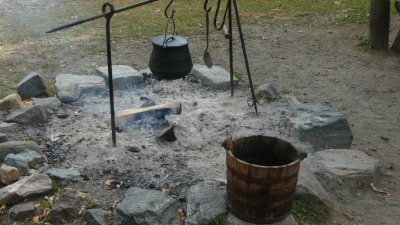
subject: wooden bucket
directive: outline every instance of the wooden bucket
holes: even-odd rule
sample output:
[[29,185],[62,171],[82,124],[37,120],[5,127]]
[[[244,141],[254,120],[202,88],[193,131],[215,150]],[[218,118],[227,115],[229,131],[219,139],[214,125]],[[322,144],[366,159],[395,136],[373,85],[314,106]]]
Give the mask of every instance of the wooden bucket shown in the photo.
[[248,222],[265,224],[274,223],[283,220],[290,214],[296,187],[301,160],[307,157],[306,153],[300,153],[289,143],[273,137],[259,136],[252,136],[238,139],[238,140],[227,139],[223,144],[226,150],[227,172],[227,192],[228,208],[232,214],[241,219]]

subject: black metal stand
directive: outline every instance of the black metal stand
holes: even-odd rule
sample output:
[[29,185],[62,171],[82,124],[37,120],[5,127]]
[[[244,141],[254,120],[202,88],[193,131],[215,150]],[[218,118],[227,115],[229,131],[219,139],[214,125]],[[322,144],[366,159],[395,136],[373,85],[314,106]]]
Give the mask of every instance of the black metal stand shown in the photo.
[[[154,2],[159,0],[149,0],[127,6],[119,9],[115,9],[112,3],[107,2],[102,5],[102,13],[94,16],[76,21],[50,30],[45,33],[51,33],[62,30],[84,23],[97,19],[104,17],[106,20],[106,37],[107,55],[108,75],[110,106],[111,122],[112,142],[114,147],[116,147],[116,134],[115,121],[114,98],[113,78],[112,71],[112,56],[111,45],[110,24],[111,20],[114,14],[120,12],[135,8],[144,5]],[[107,8],[110,10],[107,12]]]

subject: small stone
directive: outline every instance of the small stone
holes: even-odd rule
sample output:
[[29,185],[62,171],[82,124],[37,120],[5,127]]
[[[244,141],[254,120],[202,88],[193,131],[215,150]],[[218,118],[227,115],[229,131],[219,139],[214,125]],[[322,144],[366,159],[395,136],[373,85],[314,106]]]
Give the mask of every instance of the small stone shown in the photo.
[[17,132],[19,125],[15,123],[9,123],[1,122],[0,125],[0,132],[3,133],[10,135],[8,134],[15,134],[13,133]]
[[67,85],[74,84],[78,84],[82,94],[85,93],[98,93],[102,92],[106,90],[106,87],[105,82],[103,78],[98,76],[90,76],[71,74],[60,74],[56,76],[56,81],[55,85],[57,89],[58,90],[62,88]]
[[202,182],[190,188],[187,195],[187,215],[185,225],[194,225],[211,224],[219,218],[227,214],[226,197],[226,192],[225,188],[221,189],[216,183],[212,182]]
[[7,96],[1,100],[0,101],[0,111],[4,111],[8,113],[12,112],[20,108],[21,98],[18,94],[14,93]]
[[0,143],[4,143],[4,142],[8,141],[8,137],[7,134],[1,133],[0,131]]
[[139,148],[135,146],[129,146],[128,145],[127,150],[134,153],[137,153],[141,151],[140,148]]
[[38,73],[32,72],[34,73],[31,73],[22,80],[17,86],[17,91],[20,96],[24,99],[27,99],[45,94],[46,88],[46,87],[42,78]]
[[31,150],[41,153],[41,149],[40,148],[35,142],[29,141],[6,141],[8,142],[0,143],[0,163],[3,162],[4,162],[5,157],[9,154],[14,153],[12,154],[17,154],[23,152],[27,150]]
[[6,118],[6,122],[17,123],[17,124],[28,125],[36,124],[46,122],[47,120],[47,114],[46,112],[41,106],[37,105],[29,105],[14,112]]
[[32,202],[27,202],[25,203],[21,203],[14,206],[10,209],[9,214],[12,219],[22,221],[34,215],[35,211],[34,203]]
[[54,110],[60,107],[61,106],[61,102],[58,98],[54,97],[50,97],[48,98],[33,98],[33,105],[38,105],[44,108],[45,109],[52,109]]
[[46,175],[42,174],[32,174],[32,175],[24,178],[12,184],[7,186],[0,189],[0,204],[10,205],[15,204],[27,198],[39,196],[46,194],[52,190],[52,182],[50,178]]
[[[129,66],[125,65],[113,65],[112,67],[113,79],[113,83],[114,89],[121,90],[123,90],[133,86],[139,84],[143,81],[143,77],[141,73]],[[106,83],[107,86],[108,84],[108,66],[104,66],[102,67],[98,67],[96,70],[96,74],[104,79]]]
[[45,163],[47,163],[47,162],[46,158],[42,155],[34,151],[30,150],[26,150],[26,151],[16,154],[8,154],[5,158],[4,163],[9,166],[13,166],[19,169],[23,174],[27,174],[29,169],[37,169]]
[[378,162],[378,160],[371,157],[359,150],[341,149],[328,149],[323,151],[318,152],[311,156],[310,160],[311,168],[312,172],[323,170],[335,176],[346,178],[368,178],[373,177],[376,173]]
[[50,212],[47,220],[50,222],[57,222],[57,223],[65,221],[70,221],[76,219],[80,216],[79,212],[82,206],[82,201],[75,193],[71,191],[66,191],[53,206],[51,211]]
[[[194,64],[194,65],[190,73],[194,75],[194,76],[198,76],[202,81],[204,85],[213,89],[227,89],[231,87],[230,75],[226,70],[221,67],[217,66],[213,66],[211,70],[207,66],[198,64]],[[234,86],[237,86],[239,82],[237,78],[234,78]]]
[[164,193],[158,191],[141,189],[139,188],[133,187],[128,189],[123,200],[116,208],[116,214],[115,225],[129,225],[133,224],[132,221],[135,221],[135,224],[148,225],[160,225],[175,224],[177,218],[177,214],[179,206],[177,201]]
[[90,209],[88,210],[87,210],[83,218],[84,221],[89,225],[107,225],[106,221],[105,220],[105,214],[103,210],[99,209]]
[[57,182],[61,185],[64,186],[68,185],[71,181],[76,181],[80,178],[80,174],[78,171],[70,169],[66,169],[55,168],[48,170],[46,173],[49,177]]
[[258,87],[257,88],[255,92],[258,97],[261,98],[265,98],[268,100],[273,100],[279,97],[280,94],[279,93],[275,88],[273,85],[266,83],[267,84],[263,84]]
[[64,103],[69,103],[78,101],[81,95],[81,89],[77,83],[70,83],[65,85],[59,84],[61,85],[57,86],[57,97]]
[[7,185],[11,184],[19,179],[21,175],[18,169],[17,168],[6,165],[3,164],[0,168],[0,179],[3,184]]

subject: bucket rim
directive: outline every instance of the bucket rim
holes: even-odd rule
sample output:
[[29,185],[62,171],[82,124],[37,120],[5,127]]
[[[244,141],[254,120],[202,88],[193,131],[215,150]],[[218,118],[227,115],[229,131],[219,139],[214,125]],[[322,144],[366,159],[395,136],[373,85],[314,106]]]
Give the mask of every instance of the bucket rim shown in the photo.
[[240,159],[235,156],[234,155],[231,150],[227,150],[227,154],[228,154],[234,159],[246,165],[247,165],[258,168],[263,168],[276,169],[280,169],[286,167],[288,167],[299,163],[303,160],[301,158],[297,158],[292,162],[287,164],[276,166],[261,166],[263,165],[249,163],[245,161]]

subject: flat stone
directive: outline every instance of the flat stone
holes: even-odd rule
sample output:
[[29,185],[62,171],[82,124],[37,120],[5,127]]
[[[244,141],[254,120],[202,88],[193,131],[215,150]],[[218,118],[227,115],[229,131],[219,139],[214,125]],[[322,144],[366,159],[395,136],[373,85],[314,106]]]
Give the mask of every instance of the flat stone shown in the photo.
[[130,225],[134,224],[147,225],[164,225],[175,224],[177,219],[177,214],[179,205],[177,201],[164,193],[158,191],[141,189],[134,187],[128,189],[125,194],[125,198],[123,200],[116,208],[116,214],[115,225]]
[[225,186],[219,187],[217,183],[211,182],[202,182],[190,188],[187,195],[187,216],[185,221],[185,225],[196,225],[211,224],[219,218],[227,213],[226,194],[226,190]]
[[31,150],[26,150],[26,151],[16,154],[11,153],[6,156],[4,162],[6,165],[15,167],[19,169],[23,174],[27,174],[28,173],[28,169],[37,169],[42,166],[47,162],[46,158],[43,155]]
[[279,93],[275,88],[273,85],[266,83],[261,85],[256,88],[255,93],[259,98],[265,98],[268,100],[273,100],[279,97],[280,94]]
[[8,185],[12,183],[13,183],[19,179],[21,175],[19,170],[15,167],[10,166],[2,164],[0,168],[0,179],[2,184]]
[[66,85],[74,84],[78,84],[80,89],[82,93],[98,93],[106,90],[106,87],[105,82],[103,78],[98,76],[85,75],[67,74],[60,74],[56,76],[56,83],[55,83],[57,90],[61,88]]
[[52,190],[52,182],[50,178],[46,175],[42,174],[32,174],[32,175],[24,178],[12,184],[7,186],[0,189],[0,203],[3,204],[10,205],[15,204],[27,198],[40,196],[46,194]]
[[4,162],[5,157],[9,154],[14,153],[12,154],[17,154],[23,152],[27,150],[31,150],[41,153],[41,149],[40,148],[35,142],[29,141],[6,141],[8,142],[0,143],[0,163]]
[[1,122],[0,125],[0,132],[3,133],[8,134],[12,134],[16,132],[17,132],[17,131],[19,127],[19,125],[15,123],[9,123]]
[[84,221],[89,225],[107,225],[106,221],[105,220],[105,214],[103,210],[101,209],[90,209],[88,210],[87,210],[83,218]]
[[76,181],[80,178],[80,174],[78,171],[70,169],[66,169],[55,168],[48,170],[46,173],[49,177],[57,182],[61,185],[64,186],[68,185],[71,181]]
[[45,109],[50,109],[54,110],[59,108],[61,106],[61,102],[58,98],[54,97],[50,97],[48,98],[33,98],[33,105],[37,105],[43,107]]
[[[233,215],[230,212],[223,223],[225,225],[258,225],[256,224],[241,220],[237,218]],[[272,225],[298,225],[293,216],[290,214],[288,217],[281,221],[275,223],[269,224]]]
[[10,209],[9,214],[12,219],[22,221],[34,215],[36,210],[33,202],[24,202],[26,203],[21,203],[14,206]]
[[0,100],[0,111],[4,111],[8,113],[12,112],[20,108],[20,104],[22,100],[20,96],[18,94],[14,93],[13,93]]
[[50,212],[47,220],[50,222],[55,222],[59,223],[65,221],[70,221],[76,219],[80,217],[79,212],[83,204],[81,199],[75,193],[71,191],[66,191],[53,206],[51,211]]
[[64,85],[61,84],[57,86],[57,96],[60,100],[61,102],[65,103],[69,103],[78,101],[81,95],[81,89],[78,83],[69,83]]
[[311,156],[310,160],[311,168],[312,172],[323,170],[335,176],[338,176],[346,178],[364,178],[373,177],[376,173],[377,168],[378,164],[378,160],[371,157],[366,154],[362,151],[358,150],[342,149],[328,149],[323,151],[318,152]]
[[[202,81],[204,85],[210,88],[215,89],[229,89],[231,86],[230,78],[230,74],[226,70],[221,67],[217,66],[213,66],[211,70],[207,66],[198,64],[194,64],[194,65],[190,73],[194,75],[199,77]],[[238,79],[234,78],[234,86],[238,86]]]
[[46,88],[46,87],[42,78],[38,73],[34,72],[27,75],[22,81],[21,80],[17,86],[17,91],[20,96],[24,99],[27,99],[45,94]]
[[[113,72],[113,85],[114,89],[119,90],[123,90],[128,88],[142,83],[143,79],[143,77],[141,73],[129,66],[125,65],[114,65],[112,66]],[[106,83],[107,86],[108,84],[108,66],[104,66],[102,67],[98,67],[96,70],[96,74],[104,79]]]
[[352,134],[348,123],[344,116],[339,112],[331,108],[318,103],[300,103],[295,97],[284,97],[272,103],[268,106],[274,110],[278,110],[280,114],[284,113],[292,130],[293,137],[299,139],[300,141],[309,143],[313,146],[313,151],[319,151],[328,148],[350,148],[352,141]]
[[311,171],[307,168],[301,165],[298,177],[298,182],[296,187],[296,191],[295,198],[296,199],[321,205],[330,208],[334,207],[333,206],[332,200],[328,193],[321,184]]
[[23,125],[29,125],[46,122],[47,120],[47,112],[39,105],[30,105],[16,111],[11,114],[6,118],[6,122],[15,123]]
[[2,143],[8,141],[8,137],[7,134],[1,133],[0,131],[0,143]]

